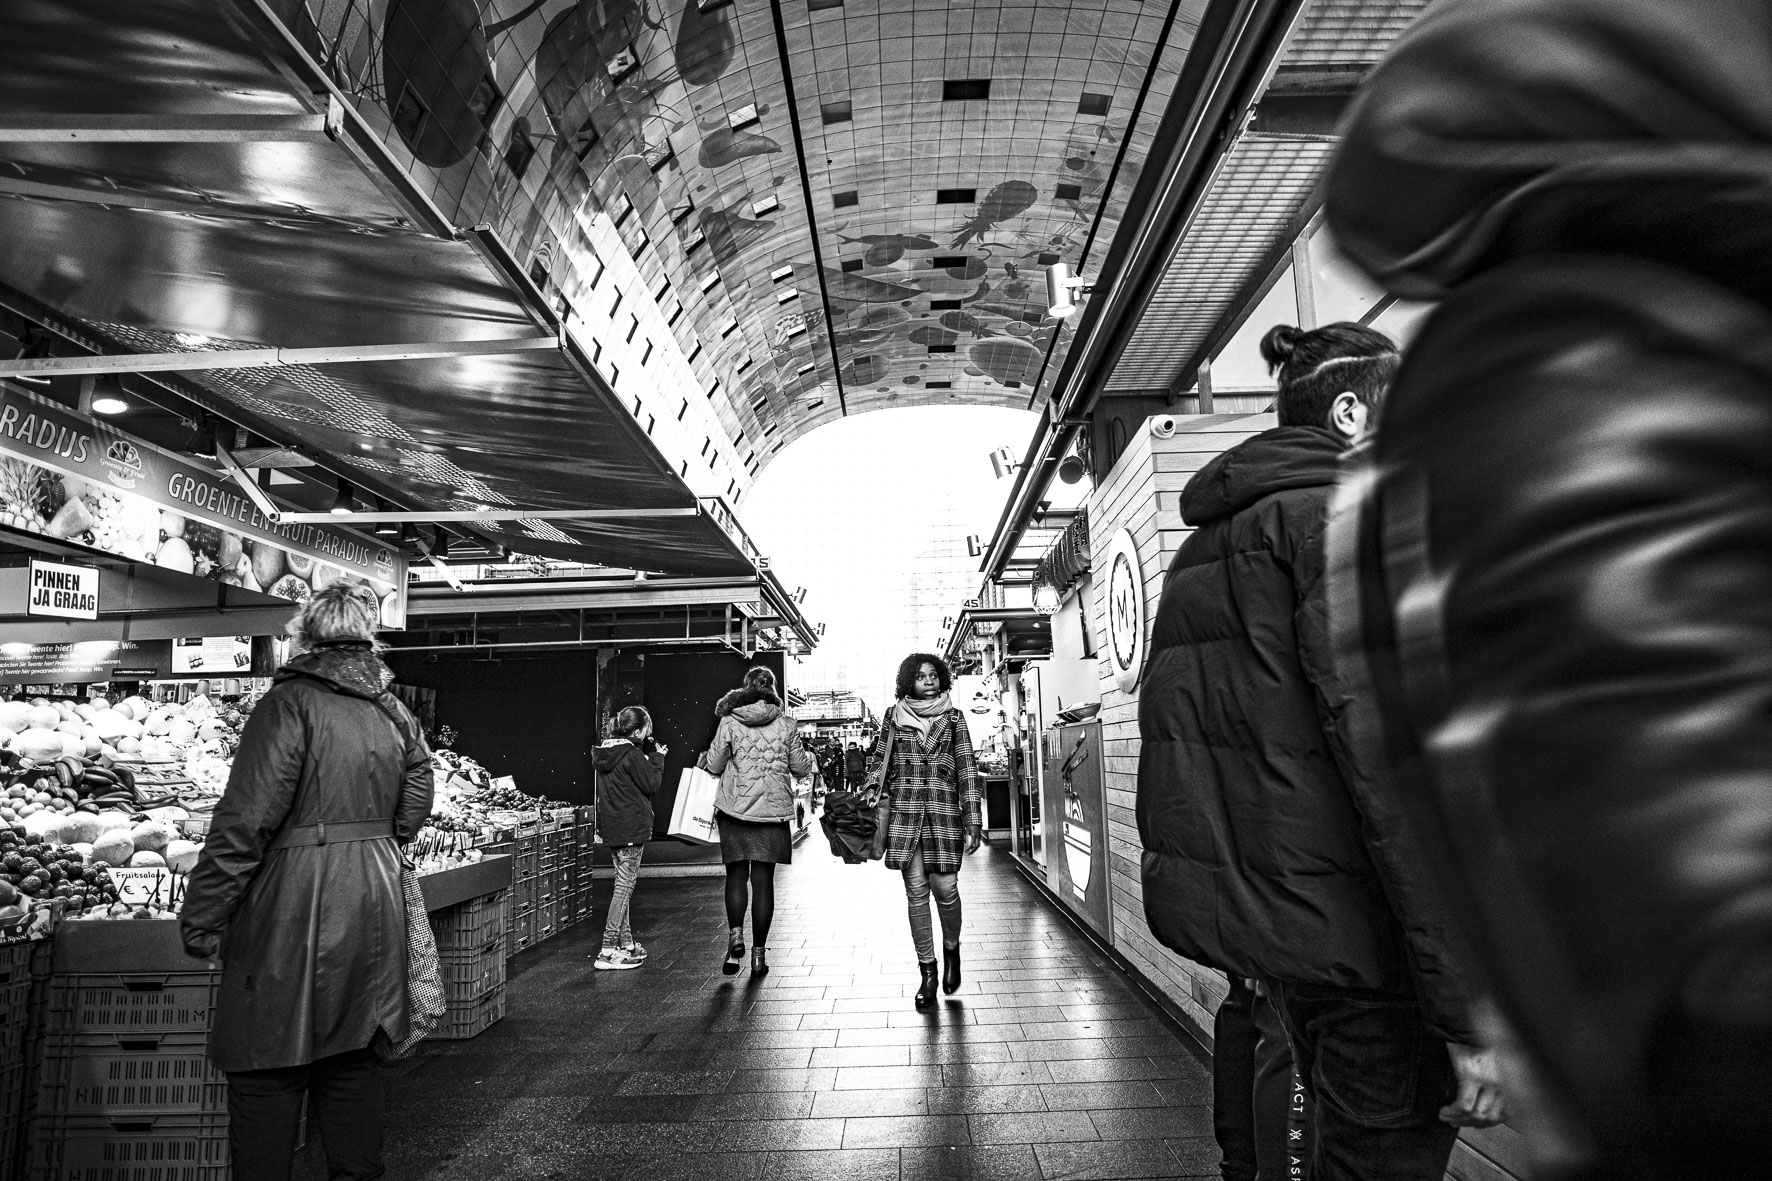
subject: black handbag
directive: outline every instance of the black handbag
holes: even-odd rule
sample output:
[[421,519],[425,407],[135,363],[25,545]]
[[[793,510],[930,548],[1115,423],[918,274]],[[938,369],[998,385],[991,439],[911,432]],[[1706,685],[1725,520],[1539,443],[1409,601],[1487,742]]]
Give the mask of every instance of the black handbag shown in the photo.
[[885,787],[894,746],[894,734],[887,720],[888,729],[878,780],[871,780],[859,791],[833,791],[828,794],[820,822],[829,842],[832,853],[849,865],[880,859],[885,855],[891,806],[890,794]]

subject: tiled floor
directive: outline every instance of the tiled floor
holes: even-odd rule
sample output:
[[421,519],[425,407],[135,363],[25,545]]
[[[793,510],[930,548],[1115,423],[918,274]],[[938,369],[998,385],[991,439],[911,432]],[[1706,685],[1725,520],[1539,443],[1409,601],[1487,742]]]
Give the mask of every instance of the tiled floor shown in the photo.
[[[986,849],[963,870],[965,985],[927,1014],[912,1007],[917,977],[898,876],[876,865],[844,866],[811,840],[779,874],[770,973],[762,979],[719,975],[725,933],[719,879],[642,879],[635,900],[634,928],[651,953],[645,968],[626,972],[593,972],[601,922],[583,925],[512,961],[507,1018],[473,1041],[429,1044],[390,1081],[390,1179],[546,1178],[773,1181],[878,1178],[907,1181],[1217,1177],[1208,1071],[1197,1050],[1163,1024],[1124,978],[1022,879],[1003,850]],[[310,1150],[298,1175],[318,1179],[325,1172]]]

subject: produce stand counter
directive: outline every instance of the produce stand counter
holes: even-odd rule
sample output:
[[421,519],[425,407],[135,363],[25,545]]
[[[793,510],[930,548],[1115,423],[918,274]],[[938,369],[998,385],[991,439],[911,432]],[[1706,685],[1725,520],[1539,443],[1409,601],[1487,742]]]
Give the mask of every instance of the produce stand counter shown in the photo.
[[[47,940],[0,945],[0,1177],[54,1178],[98,1175],[119,1160],[174,1162],[189,1181],[229,1181],[225,1079],[206,1056],[221,973],[185,956],[177,921],[164,919],[60,922]],[[419,877],[438,947],[447,1011],[433,1039],[474,1037],[503,1015],[513,857],[496,855]]]

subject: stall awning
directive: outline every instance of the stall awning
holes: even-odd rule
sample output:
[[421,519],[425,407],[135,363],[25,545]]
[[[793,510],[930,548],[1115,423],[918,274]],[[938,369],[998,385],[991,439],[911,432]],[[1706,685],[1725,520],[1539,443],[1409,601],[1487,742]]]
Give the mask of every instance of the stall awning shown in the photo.
[[[250,429],[310,447],[365,491],[417,510],[609,510],[596,520],[530,520],[475,528],[523,553],[691,575],[732,575],[754,569],[736,530],[701,507],[490,227],[452,225],[440,209],[462,195],[423,192],[278,20],[257,0],[21,0],[8,6],[0,54],[0,280],[0,297],[93,353],[120,357],[114,368],[176,373],[180,391]],[[644,516],[653,509],[690,510],[682,516]]]

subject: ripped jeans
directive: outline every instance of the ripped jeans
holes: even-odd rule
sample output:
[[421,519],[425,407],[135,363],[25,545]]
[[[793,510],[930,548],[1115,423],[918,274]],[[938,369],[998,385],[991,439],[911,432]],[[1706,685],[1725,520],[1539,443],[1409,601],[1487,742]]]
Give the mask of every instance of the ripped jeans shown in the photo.
[[922,850],[920,846],[902,871],[906,891],[910,925],[919,961],[924,963],[933,962],[936,958],[929,904],[930,894],[934,894],[936,906],[939,913],[944,945],[952,949],[959,946],[962,921],[962,911],[956,873],[931,873],[926,871]]

